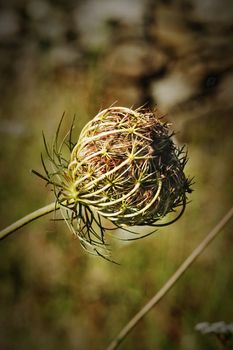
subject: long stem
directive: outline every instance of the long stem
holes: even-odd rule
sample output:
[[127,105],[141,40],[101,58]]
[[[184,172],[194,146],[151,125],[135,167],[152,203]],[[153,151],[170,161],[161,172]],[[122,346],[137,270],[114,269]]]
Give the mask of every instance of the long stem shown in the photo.
[[38,218],[48,214],[58,209],[59,209],[59,204],[57,204],[54,202],[53,202],[27,215],[22,218],[4,229],[0,231],[0,240],[4,239],[5,238],[20,228],[26,225],[32,221],[36,220]]
[[185,272],[197,258],[206,248],[233,216],[233,206],[227,213],[219,222],[208,234],[205,238],[193,251],[186,259],[176,271],[165,284],[154,296],[128,323],[120,332],[114,340],[109,345],[106,350],[115,350],[126,337],[133,329],[142,318],[162,299],[175,284]]

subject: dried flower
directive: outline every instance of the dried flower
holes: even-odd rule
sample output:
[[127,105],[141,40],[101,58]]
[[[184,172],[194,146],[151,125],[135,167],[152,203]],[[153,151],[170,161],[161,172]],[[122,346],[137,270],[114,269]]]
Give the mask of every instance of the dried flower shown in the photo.
[[[142,109],[133,110],[125,107],[112,107],[102,111],[84,127],[76,144],[72,142],[72,127],[70,132],[59,147],[57,142],[60,126],[59,126],[53,146],[51,151],[45,141],[46,149],[53,167],[53,173],[48,171],[42,157],[42,161],[46,174],[46,180],[53,185],[57,200],[63,210],[63,215],[70,228],[79,238],[84,247],[99,254],[98,247],[105,246],[105,233],[106,229],[103,225],[103,218],[110,220],[117,227],[125,228],[137,225],[164,226],[176,221],[183,214],[186,204],[186,195],[190,190],[191,181],[184,175],[184,169],[187,159],[184,147],[180,148],[176,146],[172,138],[173,134],[169,130],[169,125],[157,117],[156,112]],[[169,222],[159,223],[168,213],[176,211],[177,207],[181,208],[179,214]],[[62,150],[67,144],[71,153],[69,161],[63,158]]]
[[195,330],[198,331],[203,334],[212,334],[216,336],[218,338],[222,345],[226,345],[232,340],[233,330],[233,323],[228,323],[228,324],[223,321],[222,321],[212,323],[204,322],[199,323],[195,326]]

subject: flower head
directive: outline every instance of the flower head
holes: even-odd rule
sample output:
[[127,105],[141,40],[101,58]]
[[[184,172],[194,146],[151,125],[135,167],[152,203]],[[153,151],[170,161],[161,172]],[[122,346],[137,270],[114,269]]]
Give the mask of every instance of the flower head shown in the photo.
[[[104,238],[106,229],[103,225],[103,218],[110,220],[117,227],[127,228],[131,226],[140,225],[160,226],[167,225],[177,220],[183,213],[186,203],[186,194],[191,191],[190,187],[191,181],[184,175],[184,169],[187,159],[185,150],[176,146],[172,138],[173,134],[169,129],[169,125],[158,118],[156,112],[142,109],[133,110],[125,107],[112,107],[102,111],[84,127],[76,144],[71,141],[71,134],[69,138],[70,160],[64,160],[61,153],[65,140],[59,148],[53,146],[52,156],[46,144],[46,148],[55,169],[51,175],[45,166],[48,182],[54,184],[54,190],[58,201],[65,214],[66,220],[74,233],[78,235],[82,243],[86,248],[90,247],[98,253],[98,247],[105,244]],[[176,211],[176,207],[180,207],[180,211],[175,218],[169,222],[163,223],[158,222],[169,213]]]

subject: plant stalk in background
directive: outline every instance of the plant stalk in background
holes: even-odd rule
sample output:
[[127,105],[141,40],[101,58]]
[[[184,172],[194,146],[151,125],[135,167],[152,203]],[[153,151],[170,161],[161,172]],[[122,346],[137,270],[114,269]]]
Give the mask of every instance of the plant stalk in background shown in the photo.
[[227,223],[232,219],[233,215],[233,206],[224,216],[218,223],[207,235],[203,240],[192,252],[180,266],[175,272],[167,281],[164,285],[153,297],[127,324],[119,333],[113,341],[109,345],[106,350],[113,350],[117,349],[122,342],[127,336],[134,328],[145,316],[154,306],[158,304],[169,291],[178,281],[186,271],[201,254],[220,232]]

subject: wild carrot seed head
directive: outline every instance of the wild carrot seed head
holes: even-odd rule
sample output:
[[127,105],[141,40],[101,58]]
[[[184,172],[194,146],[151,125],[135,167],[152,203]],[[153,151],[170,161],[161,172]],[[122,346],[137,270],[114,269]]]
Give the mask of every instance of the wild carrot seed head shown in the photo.
[[[55,164],[58,170],[59,186],[55,185],[55,192],[58,200],[63,208],[67,209],[69,223],[74,232],[78,234],[84,246],[90,245],[95,247],[104,243],[104,237],[105,229],[102,224],[102,218],[107,218],[118,227],[141,225],[162,226],[170,223],[161,224],[157,222],[169,213],[176,211],[177,207],[181,207],[180,212],[176,218],[169,223],[174,222],[183,213],[186,203],[186,193],[191,192],[190,181],[184,174],[184,168],[187,160],[184,148],[177,147],[174,142],[168,124],[161,121],[158,117],[156,112],[142,109],[133,110],[125,107],[112,107],[102,111],[84,127],[76,144],[72,143],[70,160],[61,169]],[[100,234],[92,227],[96,225],[100,227]],[[74,220],[78,222],[74,229]],[[50,182],[54,182],[50,175]]]

